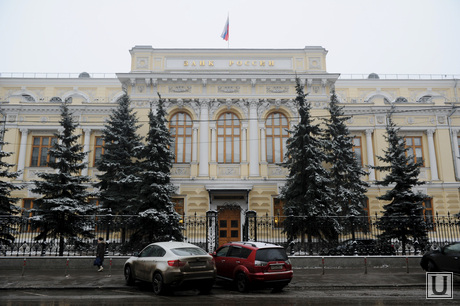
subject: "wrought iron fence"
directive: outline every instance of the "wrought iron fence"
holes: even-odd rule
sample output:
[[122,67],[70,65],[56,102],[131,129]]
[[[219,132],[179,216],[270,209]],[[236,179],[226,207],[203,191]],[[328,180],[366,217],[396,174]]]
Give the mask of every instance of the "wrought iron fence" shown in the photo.
[[[426,240],[410,237],[405,246],[396,237],[385,242],[378,237],[382,232],[377,226],[379,216],[351,217],[338,217],[337,222],[343,230],[333,239],[319,235],[315,236],[299,235],[294,239],[289,239],[284,231],[284,223],[295,221],[303,216],[272,216],[266,215],[258,216],[254,213],[246,215],[246,225],[245,240],[280,244],[292,255],[396,255],[419,254],[431,249],[437,248],[447,244],[460,241],[460,218],[451,215],[427,217],[426,222],[428,230]],[[394,218],[395,226],[399,223],[398,218]]]
[[[315,236],[300,235],[295,239],[289,239],[284,230],[284,224],[302,216],[280,216],[258,215],[253,211],[247,211],[242,226],[242,240],[272,243],[284,246],[288,253],[292,255],[387,255],[418,254],[432,248],[436,248],[449,243],[460,241],[460,218],[451,215],[443,216],[437,215],[426,221],[430,225],[427,242],[412,238],[403,250],[402,243],[396,239],[384,242],[379,239],[380,230],[377,228],[378,216],[342,218],[337,222],[342,226],[343,231],[333,239],[327,239],[321,235]],[[64,248],[64,256],[94,256],[98,237],[103,237],[107,243],[107,251],[110,256],[125,255],[131,255],[149,242],[134,243],[129,239],[135,230],[132,225],[136,223],[136,216],[122,216],[104,215],[102,216],[82,216],[82,218],[89,218],[93,221],[90,230],[92,234],[92,238],[85,238],[77,236],[65,239]],[[59,239],[52,239],[36,240],[39,230],[33,228],[30,219],[23,217],[0,216],[0,256],[59,256]],[[204,216],[195,214],[182,216],[181,222],[184,241],[197,245],[210,252],[214,251],[219,244],[218,212],[210,211]],[[4,239],[8,234],[11,239]]]

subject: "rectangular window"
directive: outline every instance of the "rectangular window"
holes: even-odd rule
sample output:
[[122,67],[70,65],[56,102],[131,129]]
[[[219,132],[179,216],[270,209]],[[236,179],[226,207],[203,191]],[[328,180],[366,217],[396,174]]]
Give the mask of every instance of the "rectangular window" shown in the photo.
[[434,216],[433,211],[432,200],[431,198],[429,199],[425,199],[423,202],[423,206],[424,208],[423,213],[425,221],[430,231],[431,230],[435,230],[434,225]]
[[184,198],[172,198],[172,201],[174,205],[175,210],[181,217],[181,219],[184,215],[185,211],[184,202]]
[[283,201],[278,198],[274,198],[273,201],[274,227],[277,228],[283,228],[283,223],[286,218],[284,212],[284,201]]
[[93,217],[93,221],[95,222],[95,232],[100,234],[97,235],[101,237],[106,229],[103,227],[106,225],[104,221],[102,220],[104,219],[103,217],[101,221],[98,215],[101,215],[106,213],[100,211],[99,201],[98,199],[90,199],[90,204],[96,209],[94,214],[97,215]]
[[30,167],[47,167],[49,162],[54,162],[54,158],[49,155],[49,151],[57,141],[57,138],[53,136],[34,136],[32,144],[32,153]]
[[369,200],[370,199],[367,198],[363,199],[362,203],[362,207],[364,212],[364,216],[368,217],[369,215],[370,217],[369,201]]
[[102,137],[100,136],[96,136],[95,138],[95,142],[94,153],[95,151],[94,158],[94,165],[95,167],[100,160],[101,160],[102,156],[104,153],[104,147],[105,143]]
[[424,166],[424,163],[422,141],[422,137],[417,137],[414,136],[410,137],[405,137],[406,148],[408,148],[408,151],[406,152],[407,156],[412,156],[414,160],[414,162],[422,162]]
[[[34,205],[34,200],[32,199],[23,199],[22,208],[22,214],[23,216],[29,218],[36,214],[35,213],[30,211],[30,210],[35,208]],[[24,222],[21,226],[21,231],[24,232],[31,232],[33,231],[29,220],[27,220],[25,224]]]
[[357,160],[361,166],[363,165],[362,154],[362,146],[361,137],[354,137],[353,140],[353,151],[355,154]]

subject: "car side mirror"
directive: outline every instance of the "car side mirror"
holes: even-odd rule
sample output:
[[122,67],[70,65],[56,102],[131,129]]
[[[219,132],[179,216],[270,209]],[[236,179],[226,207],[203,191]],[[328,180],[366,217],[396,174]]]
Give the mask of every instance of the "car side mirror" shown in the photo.
[[213,251],[211,255],[215,257],[216,255],[217,257],[216,252],[215,250],[214,253]]
[[135,257],[139,257],[139,252],[134,252],[133,255]]

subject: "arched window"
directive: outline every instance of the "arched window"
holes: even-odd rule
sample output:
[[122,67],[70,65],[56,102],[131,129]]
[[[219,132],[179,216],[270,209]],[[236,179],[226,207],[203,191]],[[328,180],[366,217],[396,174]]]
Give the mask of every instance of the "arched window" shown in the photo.
[[235,114],[230,112],[226,112],[220,116],[217,122],[217,162],[222,163],[240,163],[240,147],[241,131],[240,120]]
[[265,126],[266,128],[266,157],[268,163],[279,163],[283,161],[284,155],[286,152],[286,140],[288,139],[289,135],[287,130],[289,127],[287,118],[282,113],[276,112],[271,114],[267,117]]
[[35,102],[34,96],[33,98],[31,95],[26,94],[22,94],[22,98],[23,100],[21,101],[26,102]]
[[433,98],[433,96],[429,95],[425,95],[423,96],[418,100],[416,101],[419,103],[431,103]]
[[174,151],[175,157],[175,163],[186,163],[191,162],[192,154],[192,126],[193,126],[191,118],[188,114],[184,112],[180,112],[173,115],[170,121],[169,125],[170,133],[172,137],[172,142],[171,146]]
[[395,103],[406,103],[409,101],[404,97],[398,97],[397,99],[396,97]]
[[59,97],[55,97],[57,96],[53,97],[50,99],[50,102],[62,102],[62,99]]

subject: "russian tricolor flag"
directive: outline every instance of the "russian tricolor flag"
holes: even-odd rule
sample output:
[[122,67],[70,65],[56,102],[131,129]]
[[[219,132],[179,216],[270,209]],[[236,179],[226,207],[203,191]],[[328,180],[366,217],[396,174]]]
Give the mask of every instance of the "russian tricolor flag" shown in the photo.
[[226,41],[230,40],[229,39],[229,17],[227,17],[227,20],[223,31],[221,35],[222,38]]

